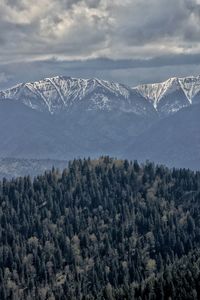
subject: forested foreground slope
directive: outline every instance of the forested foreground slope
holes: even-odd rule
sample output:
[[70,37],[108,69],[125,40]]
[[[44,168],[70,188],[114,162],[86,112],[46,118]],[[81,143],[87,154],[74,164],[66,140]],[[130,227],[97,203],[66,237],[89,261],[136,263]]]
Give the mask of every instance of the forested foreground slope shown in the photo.
[[3,180],[0,184],[0,299],[22,300],[29,299],[47,300],[100,299],[110,300],[115,299],[142,299],[153,300],[172,299],[191,300],[200,298],[200,172],[195,173],[188,170],[170,170],[162,166],[156,166],[150,162],[139,166],[137,162],[120,161],[104,157],[97,160],[76,160],[70,163],[68,168],[61,173],[54,170],[36,178],[32,182],[29,177],[20,178],[10,181]]

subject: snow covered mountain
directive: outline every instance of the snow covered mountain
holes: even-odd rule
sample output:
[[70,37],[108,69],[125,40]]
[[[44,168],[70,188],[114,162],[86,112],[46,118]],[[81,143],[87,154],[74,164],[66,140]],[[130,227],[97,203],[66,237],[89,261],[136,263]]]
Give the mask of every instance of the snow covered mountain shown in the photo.
[[70,111],[82,108],[85,110],[106,111],[111,111],[132,112],[138,115],[157,114],[164,116],[175,113],[181,109],[192,104],[200,103],[200,76],[194,77],[176,78],[178,77],[171,78],[166,81],[161,83],[145,84],[132,88],[122,84],[96,79],[82,79],[63,76],[57,76],[52,78],[48,78],[35,82],[27,83],[23,83],[4,91],[0,91],[0,99],[10,99],[22,102],[30,108],[40,111],[46,111],[52,114],[57,114],[64,111]]
[[37,82],[20,84],[10,89],[0,92],[0,157],[11,157],[16,158],[66,160],[76,157],[90,156],[95,157],[103,154],[120,155],[122,145],[128,140],[142,132],[154,122],[158,116],[157,112],[150,102],[140,95],[139,93],[124,85],[119,84],[96,79],[90,79],[86,80],[67,77],[52,77]]
[[200,77],[172,78],[162,83],[147,84],[131,88],[122,84],[96,79],[79,79],[62,76],[58,76],[31,83],[23,83],[4,91],[0,91],[0,157],[10,157],[20,159],[39,159],[68,160],[77,157],[97,157],[101,155],[108,155],[116,157],[128,157],[132,159],[138,159],[145,160],[146,158],[176,166],[200,166],[200,158],[199,154],[200,142],[199,115],[196,111],[200,106]]
[[62,76],[56,76],[58,77],[49,78],[36,82],[20,84],[8,90],[0,92],[0,99],[11,99],[23,102],[26,105],[34,109],[41,111],[47,111],[52,114],[75,109],[80,106],[84,106],[86,110],[99,110],[104,111],[117,110],[127,112],[133,112],[140,115],[146,114],[151,112],[154,110],[148,101],[137,92],[122,84],[96,79],[80,79]]
[[200,103],[200,76],[195,77],[191,75],[190,77],[180,78],[175,77],[171,78],[164,82],[160,83],[148,84],[143,84],[132,89],[138,91],[143,97],[151,102],[156,110],[162,115],[167,115],[178,111],[183,108],[192,104]]

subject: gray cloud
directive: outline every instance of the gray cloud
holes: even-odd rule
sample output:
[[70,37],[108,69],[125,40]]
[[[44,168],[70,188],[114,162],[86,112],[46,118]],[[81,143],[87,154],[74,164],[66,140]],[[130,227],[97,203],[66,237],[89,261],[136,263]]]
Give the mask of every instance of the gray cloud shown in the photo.
[[96,77],[103,79],[111,80],[127,84],[133,86],[143,83],[158,82],[174,76],[200,75],[200,54],[193,55],[191,54],[182,55],[171,55],[156,57],[147,60],[145,59],[129,59],[115,60],[102,58],[85,60],[67,61],[54,58],[46,60],[27,62],[4,64],[0,64],[0,69],[3,74],[3,78],[8,80],[0,82],[0,89],[4,89],[21,82],[28,82],[58,75],[65,75],[75,77],[91,78]]
[[51,56],[64,57],[70,59],[95,57],[104,56],[113,58],[151,57],[170,53],[174,54],[186,52],[198,53],[200,46],[199,40],[200,34],[200,4],[198,0],[126,0],[122,1],[116,0],[25,0],[21,1],[17,0],[2,0],[0,4],[0,39],[1,45],[0,52],[1,60],[7,61],[14,60],[46,58]]
[[[194,73],[198,72],[200,45],[200,0],[87,0],[0,0],[0,73],[13,77],[7,82],[0,82],[0,87],[26,79],[35,80],[35,75],[42,77],[58,74],[65,74],[79,76],[100,77],[104,76],[108,79],[114,79],[130,84],[149,80],[145,74],[149,74],[148,70],[157,69],[161,78],[176,71],[175,66],[179,66],[179,75],[184,74],[193,67]],[[127,73],[134,78],[135,70],[138,70],[138,80],[128,78]],[[27,75],[27,65],[31,68],[31,75]],[[154,79],[160,79],[156,75]]]

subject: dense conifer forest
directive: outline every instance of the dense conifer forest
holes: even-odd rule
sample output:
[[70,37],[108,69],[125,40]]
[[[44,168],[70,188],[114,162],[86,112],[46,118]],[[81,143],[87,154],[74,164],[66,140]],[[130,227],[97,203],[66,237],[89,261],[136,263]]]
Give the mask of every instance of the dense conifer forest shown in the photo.
[[200,299],[200,172],[194,172],[183,169],[176,169],[170,170],[162,166],[157,166],[149,162],[141,166],[136,161],[132,162],[112,159],[108,157],[103,157],[98,160],[74,160],[62,173],[55,169],[33,179],[29,177],[19,178],[8,181],[4,179],[0,184],[0,300],[25,300],[76,300],[104,299],[109,300],[137,299],[142,300],[195,300]]

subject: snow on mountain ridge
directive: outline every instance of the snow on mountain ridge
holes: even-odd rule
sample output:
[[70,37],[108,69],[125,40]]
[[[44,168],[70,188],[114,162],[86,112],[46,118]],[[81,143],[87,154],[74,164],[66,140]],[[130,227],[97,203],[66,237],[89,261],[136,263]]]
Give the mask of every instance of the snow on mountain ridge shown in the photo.
[[149,100],[153,102],[154,107],[157,108],[157,104],[166,92],[172,83],[175,78],[171,78],[166,81],[162,83],[146,84],[140,85],[133,89],[139,90],[137,91],[144,97]]
[[[113,95],[113,97],[117,98],[121,97],[127,100],[129,98],[131,89],[121,84],[98,79],[84,79],[74,78],[63,76],[55,76],[57,77],[47,78],[39,81],[19,84],[10,89],[0,92],[0,98],[6,99],[10,99],[21,100],[25,104],[32,108],[42,110],[46,107],[49,112],[52,113],[64,107],[66,108],[71,106],[75,101],[81,101],[86,97],[94,93],[93,100],[97,99],[96,108],[103,109],[109,109],[109,101],[105,100],[107,96],[103,94],[109,93]],[[39,101],[35,101],[37,97],[43,105],[39,105]],[[98,89],[101,89],[101,92],[98,92]]]
[[158,105],[158,104],[162,98],[168,94],[172,93],[175,90],[181,89],[184,93],[190,105],[191,103],[192,105],[192,101],[195,96],[200,92],[200,76],[194,77],[196,76],[190,76],[181,78],[176,77],[170,78],[167,80],[163,82],[150,84],[144,84],[134,87],[133,89],[138,91],[141,95],[152,102],[155,108],[156,110]]
[[192,104],[192,100],[200,91],[200,75],[196,77],[194,77],[194,76],[182,78],[179,78],[179,82],[186,96],[191,104]]
[[[131,88],[125,85],[95,78],[91,79],[83,79],[64,76],[55,76],[57,77],[47,78],[36,82],[22,83],[4,91],[0,91],[0,99],[8,99],[20,101],[31,108],[41,111],[47,111],[52,114],[65,110],[69,110],[74,104],[82,103],[87,110],[105,110],[110,111],[114,109],[126,112],[133,112],[140,115],[151,113],[157,113],[162,116],[174,113],[186,106],[193,104],[193,100],[196,95],[200,93],[200,76],[195,77],[193,76],[182,78],[174,77],[160,83],[144,84]],[[200,102],[197,97],[194,101]]]

